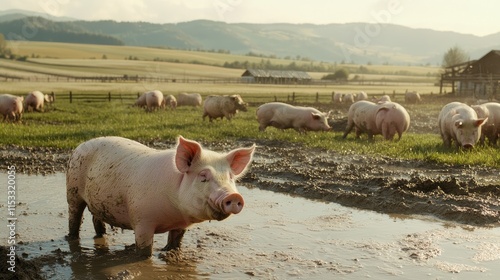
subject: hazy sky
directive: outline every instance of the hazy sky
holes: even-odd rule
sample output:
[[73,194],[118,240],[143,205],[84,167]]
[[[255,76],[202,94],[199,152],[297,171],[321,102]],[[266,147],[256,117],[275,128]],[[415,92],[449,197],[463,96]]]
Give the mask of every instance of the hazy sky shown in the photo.
[[172,23],[188,21],[199,19],[206,19],[229,22],[268,23],[284,22],[291,23],[307,23],[322,24],[355,22],[388,23],[397,24],[415,28],[428,28],[437,30],[452,31],[482,36],[500,32],[500,1],[496,0],[14,0],[3,0],[0,9],[4,10],[13,9],[22,9],[43,12],[56,16],[64,16],[87,20],[111,19],[119,21],[144,21],[158,23]]

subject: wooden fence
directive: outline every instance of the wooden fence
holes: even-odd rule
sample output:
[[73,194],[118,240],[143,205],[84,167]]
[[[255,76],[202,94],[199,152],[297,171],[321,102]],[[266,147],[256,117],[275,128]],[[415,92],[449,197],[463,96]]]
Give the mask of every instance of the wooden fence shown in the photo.
[[[272,95],[268,94],[256,95],[252,95],[245,98],[244,96],[244,100],[250,103],[255,104],[277,101],[291,103],[332,103],[334,92],[326,92],[322,93],[318,92],[314,94],[306,93],[299,93],[293,92],[287,95]],[[54,96],[54,100],[67,100],[71,103],[76,102],[108,102],[117,101],[123,103],[134,103],[137,98],[142,94],[141,92],[133,93],[114,93],[110,92],[104,93],[91,93],[81,92],[81,93],[69,91],[65,93],[60,93],[54,94],[54,92],[50,93]],[[387,93],[383,92],[378,94],[370,94],[370,97],[379,97],[386,94],[395,100],[401,101],[404,97],[404,92],[398,93],[394,91],[391,93]],[[209,95],[202,95],[203,100]]]

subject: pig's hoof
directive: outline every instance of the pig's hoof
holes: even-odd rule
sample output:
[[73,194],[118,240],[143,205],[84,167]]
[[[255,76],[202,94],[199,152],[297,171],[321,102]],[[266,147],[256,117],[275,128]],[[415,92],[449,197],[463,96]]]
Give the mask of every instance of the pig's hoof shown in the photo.
[[79,239],[79,235],[75,235],[69,234],[65,236],[65,239],[68,241],[74,241]]

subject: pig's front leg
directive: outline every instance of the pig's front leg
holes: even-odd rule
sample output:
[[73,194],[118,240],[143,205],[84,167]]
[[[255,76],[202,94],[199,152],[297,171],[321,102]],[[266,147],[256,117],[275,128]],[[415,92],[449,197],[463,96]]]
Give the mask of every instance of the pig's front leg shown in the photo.
[[182,239],[186,231],[185,229],[175,229],[177,230],[173,230],[169,231],[168,240],[167,245],[161,250],[167,251],[179,249],[182,241]]
[[148,258],[152,256],[152,250],[154,234],[154,230],[151,229],[147,227],[137,226],[135,229],[135,236],[136,252],[137,252],[139,256]]

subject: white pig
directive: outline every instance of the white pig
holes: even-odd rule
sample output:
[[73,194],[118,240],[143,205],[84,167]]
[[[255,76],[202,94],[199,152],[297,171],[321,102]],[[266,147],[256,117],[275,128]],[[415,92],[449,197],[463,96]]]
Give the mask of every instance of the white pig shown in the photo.
[[202,105],[202,98],[200,94],[198,93],[179,93],[177,99],[177,106],[190,106],[197,107]]
[[137,251],[141,256],[151,256],[154,234],[170,231],[166,250],[179,249],[186,228],[193,224],[208,220],[222,220],[233,214],[238,214],[244,206],[244,200],[235,187],[236,180],[242,177],[251,162],[255,147],[239,148],[224,154],[204,149],[197,142],[185,139],[180,136],[175,149],[159,150],[153,149],[131,140],[118,137],[103,137],[90,140],[79,145],[71,155],[66,178],[67,190],[67,200],[69,207],[69,234],[67,238],[71,240],[79,238],[79,229],[86,206],[93,215],[94,228],[98,237],[105,233],[105,223],[125,229],[135,230],[135,240]]
[[476,111],[466,104],[458,102],[451,102],[444,106],[440,112],[438,118],[438,123],[440,132],[443,142],[446,147],[451,147],[451,142],[454,141],[457,147],[461,147],[467,149],[471,149],[478,141],[481,134],[481,128],[488,118],[478,118]]
[[204,104],[204,111],[202,117],[204,121],[207,115],[211,123],[213,119],[221,118],[221,120],[224,116],[227,120],[231,120],[234,115],[240,110],[246,112],[248,103],[244,102],[240,95],[225,95],[221,96],[209,96],[205,99]]
[[164,103],[164,97],[162,92],[158,90],[154,90],[146,93],[146,101],[147,111],[151,112],[159,108],[161,108]]
[[177,106],[177,99],[172,95],[167,95],[164,99],[164,105],[162,107],[168,106],[167,107],[173,110],[175,110]]
[[486,138],[488,138],[490,144],[495,146],[497,142],[500,132],[500,103],[494,102],[489,102],[479,105],[472,105],[471,107],[476,111],[478,118],[487,118],[487,120],[481,129],[480,143],[484,144]]
[[22,118],[23,108],[23,102],[24,98],[22,97],[15,96],[10,94],[0,94],[0,112],[3,116],[3,121],[10,121],[8,120],[14,121],[18,121]]
[[46,102],[50,103],[52,100],[52,96],[50,96],[39,91],[33,91],[29,93],[28,94],[24,100],[25,106],[25,111],[29,111],[33,110],[38,112],[42,112],[44,108],[44,103]]
[[393,102],[385,102],[381,104],[378,104],[378,108],[376,112],[375,118],[377,130],[379,131],[386,140],[392,140],[397,132],[398,135],[398,140],[401,140],[402,134],[408,130],[410,123],[410,117],[408,113],[404,107],[397,103]]
[[421,97],[419,93],[415,91],[410,91],[412,92],[406,92],[405,95],[405,103],[410,104],[416,104],[421,102]]
[[356,94],[356,101],[367,100],[368,98],[368,96],[366,92],[362,91],[360,91],[360,92]]
[[354,103],[354,95],[351,93],[346,93],[348,94],[344,94],[342,98],[342,103],[349,104],[350,106],[350,104]]
[[342,103],[343,94],[338,92],[335,92],[333,96],[333,103],[337,103],[338,104]]
[[329,113],[323,113],[316,109],[311,107],[293,106],[285,103],[277,102],[272,102],[261,105],[256,111],[260,131],[264,131],[268,125],[281,129],[285,129],[294,128],[297,132],[316,131],[326,131],[332,129],[328,124],[327,120]]
[[376,112],[378,109],[378,105],[369,101],[364,100],[353,103],[350,107],[348,113],[348,117],[346,129],[343,135],[344,139],[350,133],[354,127],[355,129],[357,139],[363,133],[367,133],[369,139],[373,139],[373,135],[380,134],[380,130],[377,128],[376,119]]
[[147,104],[146,105],[146,100],[147,92],[142,93],[140,96],[139,96],[134,104],[134,105],[139,107],[140,108],[145,108]]
[[348,112],[348,122],[343,137],[344,139],[355,127],[356,134],[356,138],[359,138],[362,133],[367,133],[369,139],[373,139],[373,136],[381,134],[387,140],[392,140],[397,132],[400,140],[403,133],[406,132],[409,127],[410,121],[410,116],[404,107],[397,103],[393,102],[385,102],[376,104],[372,102],[363,100],[364,101],[358,101],[351,105]]

